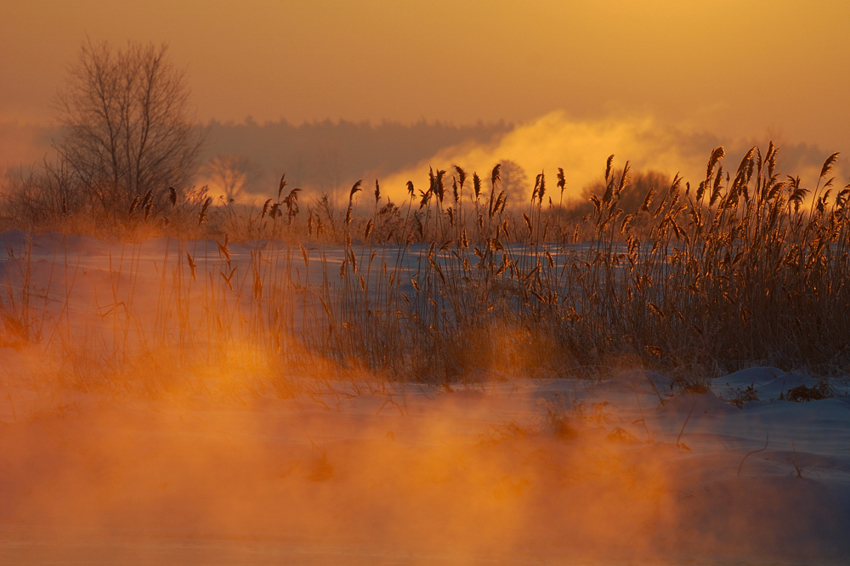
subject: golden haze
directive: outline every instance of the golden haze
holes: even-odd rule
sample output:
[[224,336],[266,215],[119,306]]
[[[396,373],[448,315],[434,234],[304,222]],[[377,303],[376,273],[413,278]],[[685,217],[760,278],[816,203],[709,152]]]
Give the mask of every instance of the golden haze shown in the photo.
[[645,2],[624,4],[620,2],[454,3],[447,0],[396,2],[315,1],[183,2],[176,4],[159,0],[138,4],[88,0],[77,2],[12,0],[5,2],[0,34],[0,120],[50,121],[52,96],[85,38],[122,43],[135,40],[169,43],[174,60],[187,68],[199,119],[243,120],[249,114],[259,121],[285,119],[295,123],[326,118],[415,121],[421,118],[468,122],[479,120],[527,121],[559,109],[577,118],[602,118],[614,113],[651,115],[664,122],[691,124],[722,135],[762,135],[766,129],[794,140],[815,142],[838,151],[846,145],[845,127],[850,111],[844,101],[850,79],[838,70],[848,67],[850,55],[843,32],[850,15],[850,6],[837,0],[817,2]]

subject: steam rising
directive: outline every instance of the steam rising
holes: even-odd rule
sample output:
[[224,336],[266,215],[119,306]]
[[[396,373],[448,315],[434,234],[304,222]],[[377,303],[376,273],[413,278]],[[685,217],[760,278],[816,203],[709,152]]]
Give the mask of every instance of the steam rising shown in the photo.
[[[617,166],[629,160],[633,171],[654,169],[672,176],[678,172],[684,180],[696,185],[704,176],[706,160],[714,148],[723,145],[727,150],[727,169],[737,166],[737,162],[752,146],[767,147],[769,140],[778,143],[781,169],[799,174],[805,183],[814,183],[826,155],[843,148],[821,147],[766,135],[750,139],[726,139],[686,124],[672,125],[652,115],[613,116],[606,119],[576,119],[560,109],[506,131],[502,125],[480,126],[456,129],[434,126],[433,131],[420,132],[421,124],[406,128],[399,125],[382,126],[389,132],[387,139],[380,138],[382,131],[343,122],[322,124],[323,132],[318,138],[310,127],[297,128],[281,125],[254,126],[253,137],[238,127],[215,127],[210,144],[242,163],[230,172],[246,176],[235,196],[236,202],[248,203],[271,196],[282,173],[310,193],[323,192],[345,194],[355,180],[377,175],[385,192],[397,202],[406,200],[406,182],[411,179],[418,189],[425,186],[428,168],[450,170],[454,164],[485,176],[495,164],[509,159],[521,165],[529,181],[528,194],[534,177],[543,170],[553,178],[559,166],[564,169],[567,182],[564,199],[579,198],[584,187],[602,178],[607,157],[614,153]],[[33,166],[51,152],[50,139],[57,134],[53,128],[14,122],[0,123],[0,173]],[[208,185],[214,199],[225,196],[221,180],[204,167],[195,180],[198,186]],[[416,164],[388,174],[381,173],[427,154],[428,149],[467,135],[468,141],[442,148]],[[841,158],[836,166],[836,184],[846,184],[847,173]],[[288,169],[280,161],[281,150],[291,162]],[[355,140],[368,134],[368,143],[357,144]],[[480,142],[488,134],[496,137],[489,143]],[[328,139],[342,139],[329,149]],[[424,136],[428,139],[413,143],[410,139]],[[359,169],[350,163],[367,164]]]
[[[66,342],[52,360],[23,338],[0,349],[0,523],[21,530],[23,540],[100,541],[151,539],[137,554],[153,562],[166,540],[225,541],[228,548],[249,540],[255,549],[281,548],[291,562],[323,548],[352,562],[511,563],[556,557],[653,559],[673,555],[760,553],[847,554],[850,519],[846,455],[850,422],[845,400],[828,399],[802,407],[765,403],[761,410],[733,408],[711,393],[675,392],[671,381],[636,371],[595,385],[573,379],[524,380],[483,370],[455,389],[397,384],[365,372],[351,379],[345,368],[316,362],[309,370],[276,367],[247,339],[239,339],[236,300],[203,301],[230,286],[235,272],[226,243],[155,241],[120,252],[85,236],[61,252],[55,235],[46,235],[47,252],[16,272],[13,260],[4,265],[8,297],[29,296],[22,312],[36,317],[48,343]],[[641,168],[667,169],[673,163],[696,177],[704,167],[705,153],[689,151],[703,142],[657,126],[651,119],[595,123],[570,121],[560,112],[516,129],[492,145],[445,151],[435,161],[483,172],[505,157],[517,160],[530,173],[560,164],[569,172],[570,196],[597,175],[608,154],[616,153]],[[187,347],[173,336],[201,341],[230,336],[217,363],[178,364]],[[185,328],[172,336],[156,324],[186,300]],[[156,298],[178,278],[166,276],[166,264],[185,259],[183,291]],[[194,278],[207,247],[228,270]],[[199,332],[191,324],[204,312],[218,323],[219,334]],[[34,282],[32,294],[16,295],[30,276]],[[47,258],[64,256],[64,267],[53,270]],[[403,186],[403,173],[382,186]],[[117,380],[108,372],[116,365],[125,369]],[[180,251],[169,261],[172,244]],[[278,347],[295,347],[282,338]]]
[[[376,563],[394,556],[425,564],[444,561],[512,563],[544,556],[647,559],[660,556],[769,552],[816,552],[822,540],[833,540],[842,527],[841,502],[827,503],[830,492],[816,481],[766,477],[755,459],[748,464],[759,470],[735,477],[740,454],[725,451],[707,430],[731,408],[710,397],[690,397],[658,410],[651,408],[653,394],[627,375],[606,387],[631,384],[613,398],[640,398],[645,413],[593,401],[603,390],[560,381],[489,383],[447,394],[432,389],[383,387],[357,395],[350,383],[327,381],[326,392],[281,399],[250,397],[213,403],[185,393],[149,401],[54,393],[55,406],[38,408],[17,390],[18,421],[3,424],[0,446],[4,454],[1,520],[5,523],[33,526],[60,545],[81,540],[119,540],[128,535],[152,540],[140,551],[153,559],[167,540],[230,541],[229,545],[253,544],[264,552],[280,547],[302,560],[316,552],[343,553],[346,563]],[[837,520],[813,535],[806,521],[825,514]],[[689,420],[686,449],[672,442],[686,416]],[[644,413],[647,426],[634,419]]]
[[[767,140],[721,139],[712,134],[685,126],[673,126],[650,115],[618,117],[597,120],[572,118],[564,111],[558,110],[519,126],[490,144],[468,144],[444,149],[431,158],[410,169],[395,174],[383,181],[396,198],[403,200],[402,188],[409,179],[420,182],[428,167],[450,170],[455,163],[468,171],[487,172],[497,163],[507,160],[518,162],[530,179],[542,171],[554,177],[558,167],[564,168],[567,184],[564,199],[580,197],[583,188],[602,177],[607,156],[614,154],[620,166],[628,159],[633,170],[656,170],[671,176],[677,173],[685,180],[697,185],[704,177],[707,157],[716,146],[726,146],[730,167],[737,166],[737,162],[753,145],[767,146]],[[800,173],[806,182],[816,180],[820,166],[829,152],[804,144],[780,145],[780,160],[784,166]],[[529,196],[532,189],[530,183],[527,189]],[[837,179],[845,178],[840,171]]]
[[594,121],[570,119],[564,111],[555,111],[533,121],[519,126],[490,145],[450,148],[439,153],[427,163],[422,163],[387,180],[386,185],[390,187],[403,186],[402,179],[419,177],[428,164],[442,169],[455,162],[468,170],[487,172],[495,164],[507,159],[517,162],[531,178],[541,171],[547,171],[554,175],[557,167],[563,167],[567,175],[567,190],[564,197],[578,197],[582,188],[600,177],[607,157],[613,153],[621,160],[630,160],[634,167],[695,174],[704,166],[705,152],[698,152],[682,144],[683,134],[675,129],[664,127],[651,117]]

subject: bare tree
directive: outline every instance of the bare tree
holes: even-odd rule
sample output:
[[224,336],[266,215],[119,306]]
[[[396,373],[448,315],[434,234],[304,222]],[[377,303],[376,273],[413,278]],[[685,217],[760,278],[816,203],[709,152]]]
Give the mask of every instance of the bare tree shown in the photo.
[[63,136],[55,145],[60,157],[74,175],[77,198],[87,198],[112,213],[124,210],[136,199],[148,196],[150,206],[163,206],[168,199],[168,186],[181,190],[188,186],[194,172],[203,136],[190,119],[188,103],[189,94],[184,72],[174,67],[167,58],[167,45],[130,43],[124,48],[115,48],[108,43],[93,44],[89,39],[82,46],[78,61],[71,67],[65,86],[59,91],[58,100]]
[[[618,207],[622,209],[625,214],[634,214],[645,201],[648,193],[652,190],[656,195],[671,185],[672,180],[668,174],[653,170],[629,172],[628,180],[618,198]],[[580,204],[584,211],[590,212],[592,208],[590,201],[591,195],[595,195],[601,199],[605,193],[607,188],[604,181],[599,180],[588,185],[582,190]],[[622,169],[613,170],[612,178],[619,179],[623,173]]]
[[226,203],[232,203],[239,195],[249,191],[259,180],[262,176],[262,172],[248,157],[234,154],[219,154],[203,165],[203,174],[208,177],[209,181],[221,189]]
[[507,159],[501,160],[501,169],[500,173],[501,187],[505,193],[507,200],[507,207],[516,209],[526,204],[530,196],[531,192],[527,175],[525,171],[517,162]]

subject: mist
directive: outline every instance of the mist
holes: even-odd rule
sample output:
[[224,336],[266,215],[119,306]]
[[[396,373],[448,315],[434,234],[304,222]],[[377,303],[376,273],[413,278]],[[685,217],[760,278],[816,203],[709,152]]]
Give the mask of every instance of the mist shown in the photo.
[[285,174],[289,184],[316,193],[327,193],[331,196],[362,178],[382,178],[395,171],[413,166],[444,148],[467,143],[485,144],[509,131],[512,127],[504,122],[467,125],[422,121],[411,124],[388,122],[373,124],[368,122],[332,121],[312,122],[295,125],[282,121],[259,124],[249,118],[241,123],[222,123],[214,120],[206,126],[207,140],[203,157],[209,159],[219,154],[246,156],[254,170],[254,181],[246,186],[243,199],[271,197],[277,189],[280,176]]
[[[621,168],[627,160],[633,170],[656,170],[672,177],[677,173],[686,181],[696,186],[705,178],[706,163],[714,147],[725,146],[727,156],[724,168],[734,173],[739,161],[752,146],[759,146],[764,153],[770,141],[769,137],[726,139],[710,132],[683,128],[667,124],[651,116],[623,116],[600,120],[573,119],[564,111],[557,111],[517,126],[489,143],[466,143],[443,149],[412,167],[391,174],[382,181],[394,197],[403,198],[402,188],[411,178],[416,185],[427,179],[428,168],[449,170],[455,164],[486,177],[493,166],[506,160],[514,161],[524,170],[526,177],[525,196],[530,196],[535,175],[543,171],[554,180],[558,166],[564,169],[566,180],[565,201],[579,198],[586,187],[604,176],[606,160],[611,155],[615,156],[615,165]],[[804,182],[814,185],[824,160],[834,151],[803,143],[784,143],[780,140],[772,140],[780,146],[779,160],[782,170],[792,171],[802,177]],[[836,177],[840,180],[846,178],[846,168],[840,161]]]
[[848,2],[618,2],[291,1],[245,0],[239,3],[3,0],[0,35],[0,564],[230,564],[530,566],[544,564],[846,564],[850,555],[850,185]]
[[[287,183],[317,197],[324,192],[334,199],[344,198],[352,184],[359,179],[380,181],[383,192],[398,202],[405,199],[407,180],[422,188],[430,168],[447,170],[456,165],[485,177],[496,164],[508,160],[518,163],[526,177],[525,193],[530,196],[534,177],[542,171],[553,179],[559,167],[564,169],[567,182],[563,200],[578,199],[586,187],[602,178],[607,157],[613,154],[618,168],[629,160],[632,170],[654,170],[672,176],[679,172],[684,181],[696,185],[704,178],[707,159],[714,147],[726,147],[725,169],[734,171],[740,158],[754,145],[764,152],[771,140],[779,146],[779,169],[801,176],[804,184],[814,185],[825,158],[838,149],[784,139],[779,135],[727,139],[709,131],[671,125],[651,116],[621,116],[604,119],[578,119],[563,111],[555,111],[530,121],[517,124],[502,122],[465,125],[421,121],[417,123],[326,121],[294,125],[284,121],[258,123],[249,118],[240,123],[212,121],[200,127],[206,135],[195,183],[199,186],[208,185],[213,196],[224,194],[205,166],[218,156],[238,157],[245,177],[236,201],[248,204],[260,202],[275,195],[281,175],[286,175]],[[52,141],[62,134],[59,128],[16,122],[0,123],[0,172],[20,175],[53,155]],[[842,155],[836,165],[836,184],[846,184],[847,168]]]

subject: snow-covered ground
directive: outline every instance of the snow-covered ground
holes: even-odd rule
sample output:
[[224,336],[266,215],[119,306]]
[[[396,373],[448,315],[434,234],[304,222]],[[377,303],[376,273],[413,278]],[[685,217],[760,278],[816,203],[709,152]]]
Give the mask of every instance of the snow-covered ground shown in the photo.
[[[157,306],[145,293],[160,288],[164,240],[147,242],[124,256],[136,260],[135,292],[124,294],[117,273],[121,247],[82,237],[72,240],[47,235],[35,237],[29,264],[30,307],[40,320],[40,342],[32,345],[10,340],[0,350],[0,564],[844,564],[850,556],[850,391],[845,380],[832,379],[829,392],[807,374],[757,366],[714,380],[708,392],[681,391],[668,377],[633,369],[596,382],[573,379],[529,379],[483,370],[463,385],[444,387],[387,382],[379,378],[343,379],[333,375],[283,396],[257,388],[225,387],[168,391],[149,398],[116,390],[73,388],[53,374],[42,353],[57,331],[89,342],[120,301],[148,302],[155,325]],[[16,256],[2,255],[4,279],[20,291],[23,235],[5,234]],[[211,257],[219,253],[215,242],[203,245]],[[801,400],[816,392],[828,394],[823,400]],[[240,247],[230,244],[235,262]],[[202,257],[197,243],[190,253]]]

